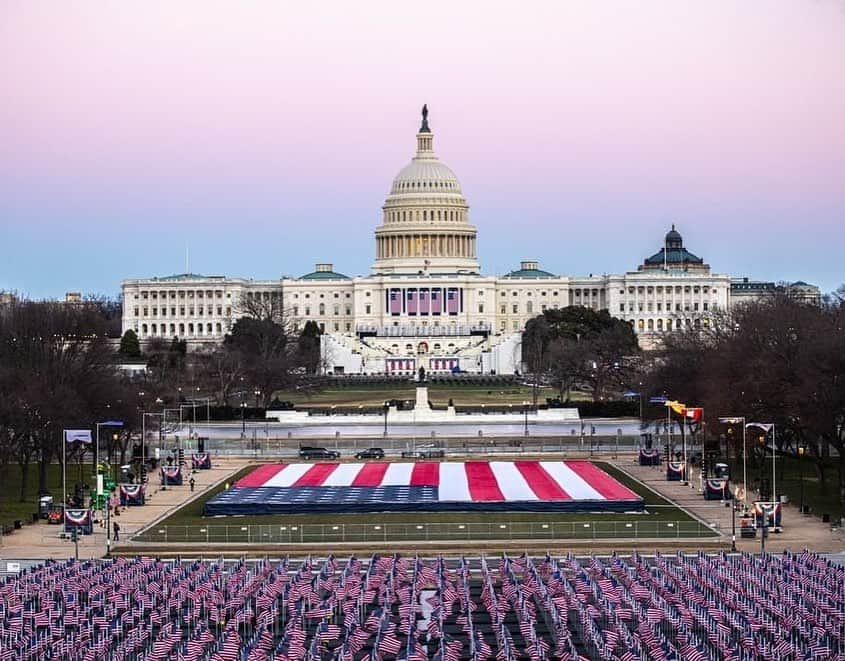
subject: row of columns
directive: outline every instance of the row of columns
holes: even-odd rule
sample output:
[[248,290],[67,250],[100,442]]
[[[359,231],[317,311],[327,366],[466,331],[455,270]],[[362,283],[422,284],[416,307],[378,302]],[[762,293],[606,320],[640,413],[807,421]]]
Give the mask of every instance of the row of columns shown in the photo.
[[384,259],[408,257],[454,257],[475,258],[475,237],[466,235],[434,234],[417,234],[415,235],[387,236],[377,237],[377,259]]

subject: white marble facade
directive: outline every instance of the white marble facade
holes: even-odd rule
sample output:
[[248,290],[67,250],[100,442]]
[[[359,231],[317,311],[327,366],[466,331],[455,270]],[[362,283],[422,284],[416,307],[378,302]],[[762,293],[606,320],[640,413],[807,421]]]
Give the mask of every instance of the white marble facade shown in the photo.
[[301,277],[265,281],[190,274],[127,280],[122,282],[124,330],[134,329],[142,341],[155,337],[186,339],[192,347],[220,342],[246,307],[242,302],[255,296],[281,310],[286,321],[296,330],[312,319],[323,331],[324,370],[334,373],[412,373],[421,366],[432,372],[452,371],[514,373],[520,366],[519,338],[526,322],[546,309],[577,305],[606,310],[630,322],[646,347],[661,334],[683,326],[707,325],[713,312],[731,306],[731,276],[711,273],[710,266],[684,248],[680,235],[673,227],[666,235],[658,252],[624,275],[572,276],[550,274],[530,259],[520,263],[520,268],[501,276],[482,276],[476,249],[476,229],[469,221],[469,207],[454,173],[437,158],[425,115],[413,159],[395,178],[383,206],[382,223],[375,229],[375,259],[369,276],[349,277],[335,271],[331,263],[317,264],[314,271]]

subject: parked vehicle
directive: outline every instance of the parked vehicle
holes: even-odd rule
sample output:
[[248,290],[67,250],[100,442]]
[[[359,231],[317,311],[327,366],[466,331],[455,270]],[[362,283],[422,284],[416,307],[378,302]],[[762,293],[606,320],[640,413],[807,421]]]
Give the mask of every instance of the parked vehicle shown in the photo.
[[383,448],[373,447],[356,453],[355,458],[358,459],[383,459],[385,455]]
[[306,446],[300,448],[299,453],[300,458],[307,459],[336,459],[340,457],[340,453],[336,451],[331,450],[321,447],[316,447]]

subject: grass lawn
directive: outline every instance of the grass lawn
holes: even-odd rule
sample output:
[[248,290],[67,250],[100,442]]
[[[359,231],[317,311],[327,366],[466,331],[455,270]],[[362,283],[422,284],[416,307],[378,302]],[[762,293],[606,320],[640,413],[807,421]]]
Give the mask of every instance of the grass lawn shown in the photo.
[[[712,532],[690,516],[620,471],[604,463],[596,463],[625,485],[644,497],[648,513],[574,513],[486,512],[328,514],[275,515],[220,517],[202,518],[203,504],[224,489],[221,485],[202,498],[180,509],[143,536],[143,541],[276,542],[322,542],[414,540],[509,539],[575,539],[637,537],[670,537],[711,536]],[[235,479],[254,469],[250,467],[240,472]]]
[[[833,520],[845,517],[845,512],[839,504],[837,492],[838,477],[837,458],[826,460],[826,487],[823,489],[814,466],[808,459],[801,463],[797,458],[777,456],[776,465],[776,486],[778,493],[788,495],[790,502],[798,506],[802,503],[802,471],[803,473],[803,503],[810,506],[812,515],[820,516],[825,513],[830,514]],[[772,470],[771,457],[765,460],[762,470],[760,464],[749,461],[747,468],[748,479],[751,490],[749,494],[751,500],[756,500],[756,491],[761,474],[771,480]],[[738,481],[742,480],[742,462],[731,463],[732,474]]]
[[[387,400],[394,399],[415,401],[415,384],[408,382],[389,387],[380,386],[366,387],[333,388],[311,393],[306,393],[299,391],[281,391],[276,394],[279,400],[292,402],[298,407],[337,405],[338,406],[366,406],[379,407]],[[522,386],[474,386],[466,385],[458,386],[442,383],[428,383],[429,397],[433,404],[446,405],[451,398],[456,405],[479,405],[483,404],[496,405],[519,404],[532,400],[532,388]],[[555,388],[540,388],[539,401],[544,404],[547,397],[556,397],[558,393]],[[588,396],[582,393],[573,393],[571,398],[588,400]]]
[[[11,526],[14,520],[29,521],[32,515],[38,508],[38,466],[34,464],[30,466],[24,502],[20,502],[21,473],[17,463],[0,468],[0,526]],[[48,488],[56,503],[61,503],[62,483],[62,472],[61,465],[55,464],[48,467],[47,483]],[[79,480],[79,467],[75,464],[69,464],[67,468],[68,489]],[[90,462],[82,466],[82,473],[86,481],[91,471],[91,466]]]

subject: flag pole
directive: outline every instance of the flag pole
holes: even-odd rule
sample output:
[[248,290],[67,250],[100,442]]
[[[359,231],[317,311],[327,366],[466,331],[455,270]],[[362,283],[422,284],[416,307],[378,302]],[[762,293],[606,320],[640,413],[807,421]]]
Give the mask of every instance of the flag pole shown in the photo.
[[747,473],[746,469],[747,461],[746,424],[746,419],[744,415],[742,418],[743,434],[743,484],[744,502],[745,510],[748,511],[748,492]]
[[772,426],[772,491],[773,501],[776,505],[779,502],[776,489],[776,454],[775,431],[775,424],[773,421]]
[[66,468],[66,434],[65,430],[62,430],[62,446],[63,450],[62,459],[62,482],[63,492],[62,499],[63,505],[62,518],[63,516],[62,525],[64,529],[64,522],[65,512],[67,508]]

